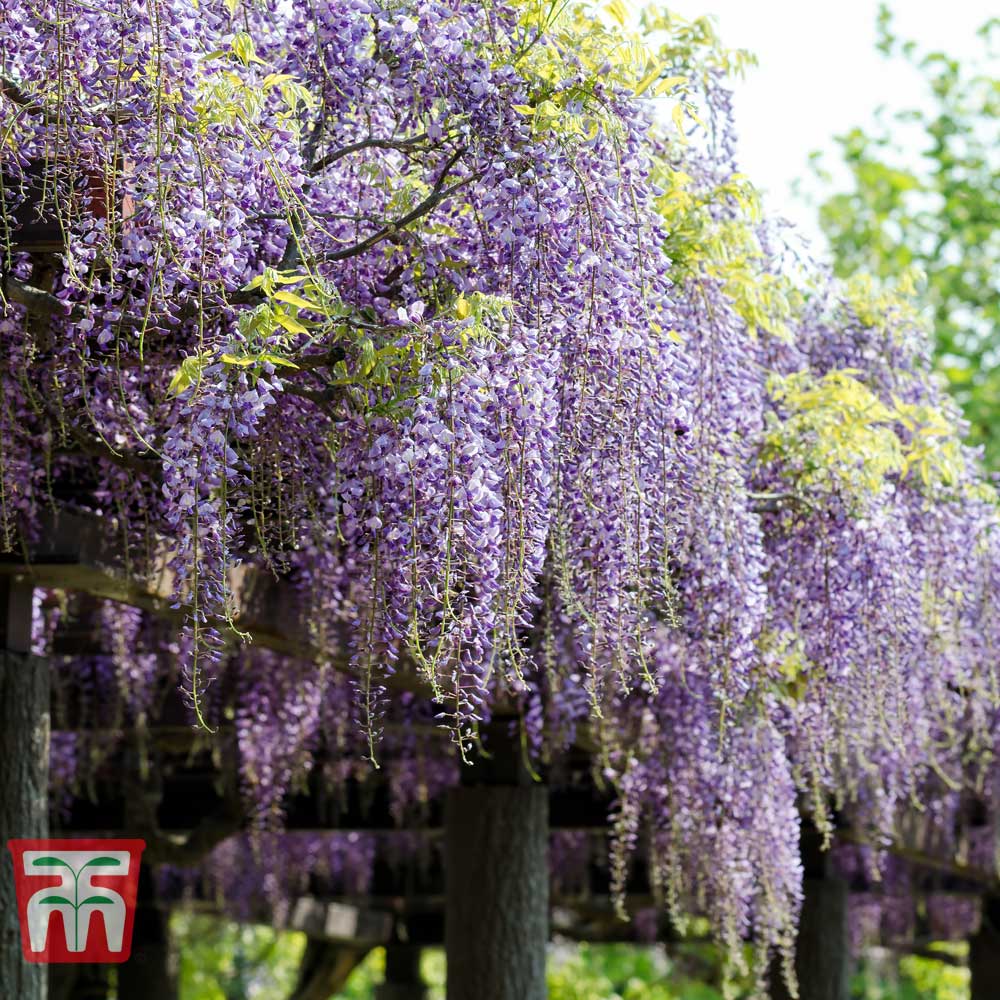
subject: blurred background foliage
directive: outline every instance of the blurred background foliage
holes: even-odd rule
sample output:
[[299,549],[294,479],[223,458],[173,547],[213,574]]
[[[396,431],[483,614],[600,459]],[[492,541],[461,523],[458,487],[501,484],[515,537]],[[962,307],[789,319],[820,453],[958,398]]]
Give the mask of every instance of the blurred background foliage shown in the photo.
[[[181,1000],[286,1000],[292,993],[305,943],[304,935],[177,910],[172,919],[171,930],[179,962]],[[722,1000],[720,963],[712,945],[698,941],[667,951],[661,946],[555,943],[550,954],[548,980],[550,1000]],[[961,964],[965,953],[952,947],[942,951],[940,960],[931,955],[898,957],[894,952],[880,951],[861,960],[851,991],[855,1000],[967,1000],[968,972]],[[371,1000],[376,985],[383,980],[384,950],[375,948],[358,967],[339,997],[343,1000]],[[426,949],[421,970],[428,989],[427,1000],[445,1000],[445,963],[441,949]]]
[[819,153],[813,156],[813,170],[828,192],[818,206],[820,224],[830,243],[836,274],[843,277],[866,271],[890,284],[915,271],[920,277],[920,296],[928,307],[934,332],[937,361],[970,422],[972,441],[984,446],[989,467],[1000,470],[1000,421],[996,420],[1000,393],[1000,107],[1000,77],[997,72],[1000,17],[990,20],[979,29],[980,60],[963,62],[941,51],[924,51],[895,34],[890,10],[883,4],[879,14],[878,48],[886,59],[906,60],[918,71],[926,86],[912,108],[879,108],[877,124],[870,132],[857,127],[836,138],[840,173],[846,168],[847,184],[839,191],[829,164]]

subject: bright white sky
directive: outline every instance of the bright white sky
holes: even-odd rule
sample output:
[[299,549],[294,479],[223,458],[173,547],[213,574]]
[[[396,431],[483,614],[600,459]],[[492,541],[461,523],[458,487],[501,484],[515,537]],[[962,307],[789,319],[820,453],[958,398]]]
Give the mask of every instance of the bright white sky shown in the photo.
[[[808,176],[808,154],[815,149],[834,152],[832,137],[857,124],[868,125],[879,103],[893,109],[922,103],[924,93],[918,75],[898,60],[887,61],[875,48],[877,0],[665,0],[665,6],[685,18],[714,14],[723,43],[728,47],[749,49],[757,55],[759,65],[734,85],[734,103],[742,169],[764,193],[768,211],[785,216],[813,241],[813,251],[822,251],[822,239],[815,221],[815,210],[791,195],[792,181]],[[1000,11],[996,0],[891,0],[896,35],[917,41],[920,50],[938,49],[970,62],[985,51],[975,29]],[[825,157],[832,166],[834,156]]]

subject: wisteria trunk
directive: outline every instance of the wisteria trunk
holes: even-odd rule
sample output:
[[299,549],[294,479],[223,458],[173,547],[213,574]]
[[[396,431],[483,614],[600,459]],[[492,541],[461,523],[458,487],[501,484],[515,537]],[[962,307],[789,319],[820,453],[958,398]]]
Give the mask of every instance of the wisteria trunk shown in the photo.
[[546,1000],[545,962],[548,937],[548,795],[545,786],[531,785],[520,764],[520,747],[508,734],[487,743],[493,757],[472,767],[469,777],[484,784],[455,788],[448,797],[446,813],[446,905],[445,928],[448,1000]]
[[[829,876],[807,877],[804,881],[804,899],[796,946],[795,968],[799,987],[799,1000],[849,1000],[850,954],[848,924],[848,896],[846,882]],[[785,982],[776,975],[772,991],[773,1000],[791,1000]]]
[[388,945],[386,949],[386,962],[384,982],[376,987],[374,1000],[426,1000],[427,992],[421,976],[420,967],[421,948],[403,945]]
[[0,996],[29,1000],[45,1000],[47,993],[47,966],[26,963],[22,956],[11,857],[5,846],[9,838],[39,838],[48,836],[49,672],[47,660],[31,656],[32,588],[24,583],[4,578],[0,580],[0,859]]
[[108,1000],[112,995],[111,964],[53,964],[43,968],[48,968],[48,980],[49,1000]]
[[147,866],[141,869],[130,960],[119,967],[117,1000],[177,1000],[179,995],[177,978],[171,965],[168,912],[157,905],[152,876]]
[[1000,996],[1000,899],[990,896],[983,899],[981,927],[970,940],[969,960],[970,974],[970,1000],[992,1000]]

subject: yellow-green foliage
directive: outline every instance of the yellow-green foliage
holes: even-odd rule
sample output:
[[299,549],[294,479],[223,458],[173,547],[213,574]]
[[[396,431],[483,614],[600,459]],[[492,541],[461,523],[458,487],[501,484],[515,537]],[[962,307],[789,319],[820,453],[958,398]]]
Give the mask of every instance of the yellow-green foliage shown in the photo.
[[897,398],[885,402],[856,377],[859,371],[839,368],[819,378],[806,370],[786,376],[771,376],[769,392],[786,416],[769,415],[769,426],[761,456],[762,461],[781,460],[785,472],[800,491],[836,491],[856,499],[879,493],[888,477],[917,475],[926,489],[955,486],[960,477],[962,465],[961,447],[956,428],[941,411],[927,405],[907,404]]
[[[787,274],[776,274],[769,267],[755,229],[760,216],[759,196],[752,185],[741,174],[733,174],[724,182],[710,189],[695,189],[691,175],[662,163],[657,166],[654,181],[664,190],[657,203],[667,231],[666,248],[680,281],[707,276],[720,282],[728,298],[753,335],[762,330],[787,340],[792,339],[789,323],[801,303],[801,293]],[[731,208],[731,216],[720,220],[712,209],[725,204]]]
[[843,286],[845,303],[853,313],[865,326],[882,331],[886,330],[891,321],[893,330],[903,330],[909,327],[922,325],[915,303],[918,287],[924,278],[919,268],[909,268],[901,273],[895,281],[890,283],[880,281],[867,273],[859,273],[844,281]]
[[[908,956],[900,959],[900,973],[911,981],[919,997],[931,1000],[962,1000],[969,995],[969,971],[963,959],[967,958],[967,947],[964,942],[939,942],[931,946],[932,954],[924,956]],[[944,960],[950,956],[959,963],[935,960],[932,952],[939,952]]]
[[[267,73],[256,83],[246,71],[256,65],[265,66],[264,61],[257,56],[253,38],[245,32],[237,32],[229,49],[212,51],[201,58],[200,96],[196,106],[200,127],[204,129],[210,125],[230,125],[241,122],[254,130],[270,90],[276,90],[281,94],[284,109],[277,114],[283,128],[299,130],[302,117],[296,113],[300,105],[311,107],[314,102],[308,90],[287,73]],[[242,73],[228,69],[231,64],[243,67]]]
[[[519,58],[522,69],[538,82],[529,104],[515,106],[514,111],[532,118],[533,128],[572,139],[591,139],[601,130],[615,137],[615,120],[593,94],[595,85],[623,87],[648,98],[663,98],[665,106],[657,109],[658,121],[672,120],[676,129],[664,137],[680,152],[691,124],[705,127],[698,115],[699,96],[712,74],[739,75],[754,61],[748,52],[723,48],[710,18],[688,20],[652,5],[633,15],[623,0],[600,3],[574,3],[569,0],[523,0],[521,21],[531,32],[544,31],[545,41],[529,46]],[[679,281],[695,275],[717,279],[753,335],[761,330],[790,339],[789,323],[801,297],[788,275],[777,276],[768,266],[755,230],[761,213],[757,193],[744,176],[736,173],[712,189],[696,189],[690,175],[661,158],[654,169],[654,182],[665,191],[658,201],[667,232],[667,247]],[[585,80],[570,87],[565,86],[567,60],[578,60]],[[717,208],[723,204],[729,210],[721,219]]]
[[[712,67],[727,73],[740,73],[753,59],[747,52],[724,50],[708,18],[688,21],[651,6],[634,15],[623,0],[600,3],[579,3],[568,0],[521,0],[521,24],[531,32],[544,35],[544,40],[527,45],[516,57],[520,69],[537,82],[530,104],[516,106],[515,111],[533,117],[533,126],[540,130],[551,130],[568,137],[593,138],[601,128],[614,136],[617,122],[594,94],[595,86],[627,88],[639,96],[653,98],[670,97],[669,113],[681,139],[689,121],[699,122],[692,84]],[[584,80],[566,87],[567,63],[578,59]]]
[[761,633],[758,643],[762,660],[772,680],[771,687],[780,698],[791,701],[799,701],[805,692],[807,677],[813,665],[806,654],[804,641],[801,635],[785,629],[775,631],[766,629]]

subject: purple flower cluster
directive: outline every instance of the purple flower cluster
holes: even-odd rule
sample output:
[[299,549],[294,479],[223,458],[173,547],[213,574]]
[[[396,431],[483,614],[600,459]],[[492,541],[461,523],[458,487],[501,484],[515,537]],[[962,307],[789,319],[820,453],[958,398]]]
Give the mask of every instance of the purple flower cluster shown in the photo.
[[[800,900],[799,807],[826,830],[835,811],[873,841],[918,837],[939,852],[963,851],[996,823],[1000,539],[995,502],[961,436],[961,421],[930,375],[924,334],[901,305],[812,277],[803,290],[789,274],[777,235],[754,221],[736,174],[730,103],[709,55],[678,46],[670,57],[709,112],[707,136],[681,143],[608,62],[595,72],[560,22],[540,27],[518,5],[432,0],[246,4],[160,0],[122,5],[0,0],[3,309],[0,315],[0,550],[35,541],[49,502],[90,510],[116,524],[134,577],[153,574],[166,547],[185,627],[167,640],[136,612],[101,610],[105,652],[65,664],[77,716],[102,727],[148,717],[179,660],[196,719],[208,727],[234,717],[242,783],[261,826],[278,825],[287,793],[318,756],[338,785],[383,762],[401,823],[443,793],[487,718],[516,709],[531,756],[555,776],[567,749],[596,744],[604,778],[617,792],[611,876],[622,889],[631,851],[649,849],[655,881],[675,915],[707,913],[735,961],[752,938],[764,970],[769,950],[790,951]],[[298,594],[319,665],[257,649],[241,652],[232,572],[241,563]],[[894,445],[877,482],[878,456],[837,452],[847,413],[774,392],[781,378],[812,386],[848,385],[881,405],[857,438]],[[38,253],[25,220],[56,225],[60,253]],[[435,723],[449,729],[458,755],[431,747]],[[56,749],[64,772],[83,752],[68,739]]]

